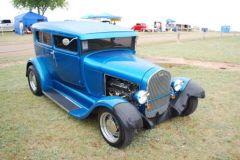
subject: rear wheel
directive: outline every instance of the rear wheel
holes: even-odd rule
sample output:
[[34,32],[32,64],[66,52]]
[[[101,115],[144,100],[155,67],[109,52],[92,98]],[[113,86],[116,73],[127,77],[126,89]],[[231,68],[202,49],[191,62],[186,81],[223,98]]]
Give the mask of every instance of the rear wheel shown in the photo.
[[99,127],[102,135],[107,143],[112,146],[117,148],[121,148],[125,147],[130,144],[133,140],[134,138],[135,130],[129,130],[120,123],[120,119],[109,109],[108,108],[104,108],[100,110],[98,116]]
[[183,111],[181,115],[182,116],[187,116],[191,114],[196,110],[198,103],[198,98],[196,97],[189,97],[188,99],[187,106]]
[[36,71],[35,67],[32,65],[28,67],[27,75],[28,79],[29,86],[33,94],[38,96],[42,95],[42,91],[41,87],[40,80]]

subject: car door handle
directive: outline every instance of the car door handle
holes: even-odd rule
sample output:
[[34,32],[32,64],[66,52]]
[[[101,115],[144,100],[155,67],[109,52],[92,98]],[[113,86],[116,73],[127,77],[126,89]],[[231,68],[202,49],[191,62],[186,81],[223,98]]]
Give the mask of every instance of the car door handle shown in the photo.
[[54,53],[54,51],[52,51],[49,53],[53,55]]

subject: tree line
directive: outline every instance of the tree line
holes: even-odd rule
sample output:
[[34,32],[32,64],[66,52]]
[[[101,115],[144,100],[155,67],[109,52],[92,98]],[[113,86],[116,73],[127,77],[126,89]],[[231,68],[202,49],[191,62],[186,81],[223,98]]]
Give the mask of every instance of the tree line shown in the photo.
[[12,0],[11,2],[15,8],[20,9],[25,9],[30,11],[35,10],[37,10],[38,14],[42,15],[46,14],[45,13],[48,9],[53,10],[57,8],[63,8],[67,9],[68,5],[68,4],[67,0]]

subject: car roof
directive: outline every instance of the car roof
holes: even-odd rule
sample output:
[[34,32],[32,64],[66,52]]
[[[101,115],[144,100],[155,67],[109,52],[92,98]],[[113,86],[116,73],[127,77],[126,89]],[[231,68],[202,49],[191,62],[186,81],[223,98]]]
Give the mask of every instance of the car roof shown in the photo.
[[83,40],[92,39],[108,38],[115,37],[134,37],[138,36],[136,32],[126,28],[110,24],[103,23],[91,21],[60,21],[56,22],[40,22],[36,23],[32,26],[33,30],[38,30],[50,32],[54,33],[67,34],[73,35],[78,37]]

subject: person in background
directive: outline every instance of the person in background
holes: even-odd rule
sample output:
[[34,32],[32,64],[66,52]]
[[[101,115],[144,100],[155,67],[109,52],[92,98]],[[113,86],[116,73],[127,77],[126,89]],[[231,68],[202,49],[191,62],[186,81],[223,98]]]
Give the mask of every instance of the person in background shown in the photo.
[[30,29],[28,30],[32,32],[32,25],[31,23],[28,29]]
[[163,23],[159,22],[160,23],[159,28],[160,32],[162,32],[162,24]]
[[154,32],[158,32],[157,23],[155,20],[154,25]]
[[24,27],[22,21],[19,21],[19,34],[22,35],[24,34],[23,29],[24,31]]
[[30,31],[29,30],[27,26],[25,26],[24,29],[24,33],[29,34],[33,33]]
[[157,27],[157,32],[160,32],[160,25],[157,21],[156,25]]

